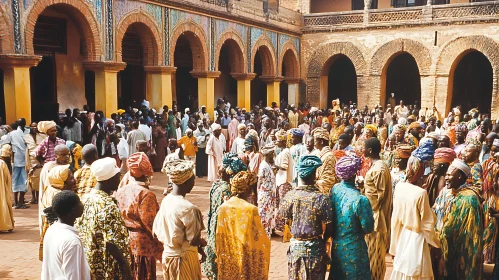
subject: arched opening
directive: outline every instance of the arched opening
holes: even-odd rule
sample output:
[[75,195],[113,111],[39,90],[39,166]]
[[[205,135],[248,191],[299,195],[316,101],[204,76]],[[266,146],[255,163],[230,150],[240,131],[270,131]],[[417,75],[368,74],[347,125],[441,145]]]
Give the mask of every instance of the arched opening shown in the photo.
[[34,53],[43,57],[37,66],[30,69],[32,114],[33,121],[52,119],[58,119],[58,111],[63,111],[68,108],[82,108],[87,102],[86,97],[83,93],[87,91],[86,85],[87,83],[83,61],[89,58],[89,54],[94,50],[90,49],[92,38],[88,38],[90,28],[82,13],[72,6],[65,4],[55,4],[44,9],[37,19],[34,27],[33,44]]
[[126,68],[118,73],[118,97],[119,95],[118,103],[120,108],[126,108],[131,105],[135,108],[139,108],[142,101],[146,95],[145,93],[146,89],[144,65],[148,65],[148,49],[145,36],[146,38],[149,34],[148,29],[143,23],[135,22],[128,27],[123,37],[121,47],[122,45],[122,61],[126,63]]
[[218,71],[220,72],[220,76],[215,79],[215,99],[222,98],[226,98],[231,105],[232,103],[234,108],[237,103],[237,80],[232,77],[230,73],[241,73],[244,71],[243,66],[243,55],[237,43],[233,39],[229,39],[225,41],[220,50],[218,65]]
[[493,78],[493,70],[490,62],[484,54],[475,50],[471,50],[457,58],[451,70],[449,82],[449,86],[448,97],[452,97],[451,106],[448,110],[457,106],[461,106],[461,112],[467,112],[473,108],[477,108],[483,113],[490,113],[491,109]]
[[281,76],[285,78],[280,82],[280,93],[281,109],[283,104],[294,104],[298,103],[298,99],[297,94],[298,90],[297,85],[297,81],[299,78],[299,69],[298,60],[295,53],[290,49],[285,51],[282,59],[282,63]]
[[190,41],[188,36],[195,36],[192,34],[187,32],[180,35],[176,43],[174,55],[174,66],[177,67],[175,77],[175,89],[176,93],[174,95],[176,98],[178,108],[185,108],[189,107],[191,111],[197,108],[198,100],[198,83],[196,78],[191,75],[194,66],[193,61],[193,53]]
[[256,75],[255,79],[251,80],[251,106],[253,107],[261,102],[261,104],[263,107],[272,105],[267,103],[267,85],[264,81],[265,78],[269,78],[272,79],[275,75],[275,63],[273,59],[271,51],[267,45],[261,45],[255,53],[253,63],[253,71]]
[[382,79],[382,100],[386,105],[387,98],[391,96],[391,93],[395,93],[395,96],[397,104],[402,100],[405,105],[409,105],[420,104],[421,96],[421,79],[418,66],[413,56],[406,52],[400,52],[402,53],[396,54],[389,59],[383,70]]
[[352,61],[346,56],[342,54],[337,54],[328,59],[323,67],[321,77],[321,88],[322,86],[321,94],[327,94],[327,101],[326,105],[329,109],[332,105],[332,100],[339,99],[341,104],[348,104],[350,101],[357,104],[357,76],[355,68]]

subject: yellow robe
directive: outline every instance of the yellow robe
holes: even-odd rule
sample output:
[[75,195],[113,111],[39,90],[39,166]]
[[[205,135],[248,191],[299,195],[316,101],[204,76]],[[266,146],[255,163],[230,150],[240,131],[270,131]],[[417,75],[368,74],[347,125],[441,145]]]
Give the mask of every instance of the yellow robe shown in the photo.
[[215,242],[215,250],[217,258],[219,280],[246,279],[253,279],[257,280],[264,279],[268,279],[268,275],[270,262],[270,241],[263,227],[258,211],[257,207],[237,197],[232,197],[219,208]]
[[9,170],[6,163],[0,159],[0,231],[6,231],[14,229],[14,221],[11,198],[12,194],[12,190],[11,177]]

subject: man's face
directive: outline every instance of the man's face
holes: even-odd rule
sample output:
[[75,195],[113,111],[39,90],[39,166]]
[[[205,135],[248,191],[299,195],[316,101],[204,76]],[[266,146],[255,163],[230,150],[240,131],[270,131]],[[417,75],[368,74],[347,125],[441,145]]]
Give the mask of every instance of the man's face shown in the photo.
[[37,132],[38,134],[37,123],[31,123],[30,128],[30,130],[31,134],[35,135]]
[[491,158],[495,157],[495,156],[499,150],[499,147],[495,146],[492,146],[490,152],[490,156]]
[[69,149],[65,148],[67,149],[63,149],[55,154],[57,163],[62,165],[69,164],[70,160],[70,153]]
[[402,130],[396,130],[395,133],[396,142],[400,142],[403,141],[404,137],[404,131]]
[[467,133],[463,131],[456,131],[456,137],[459,143],[460,141],[460,143],[463,142]]
[[213,131],[213,133],[215,137],[219,137],[221,133],[221,129],[217,129]]
[[476,149],[471,146],[466,146],[462,151],[460,156],[462,160],[468,163],[469,163],[473,162],[477,160],[479,155],[478,149]]
[[348,145],[348,142],[343,139],[340,139],[339,138],[338,143],[340,150],[341,150],[345,149]]
[[354,130],[354,131],[356,135],[360,135],[360,134],[362,130],[362,126],[358,125],[355,125]]
[[64,185],[63,189],[65,190],[69,190],[73,191],[74,190],[76,185],[76,181],[74,177],[73,172],[70,171],[68,174],[68,177],[65,182]]
[[487,136],[485,139],[486,146],[489,148],[491,148],[494,140],[495,138],[495,136]]
[[146,152],[148,152],[148,148],[147,143],[142,143],[138,145],[137,148],[138,152],[148,153]]
[[189,138],[191,138],[193,136],[193,132],[191,131],[189,131],[186,133]]
[[242,138],[244,138],[246,135],[246,128],[242,127],[239,129],[239,132]]
[[54,127],[52,128],[47,131],[47,134],[51,139],[55,139],[57,135],[57,129],[58,128]]
[[454,189],[458,189],[462,184],[462,176],[463,176],[462,172],[458,169],[450,166],[445,177],[446,184],[448,188]]
[[271,120],[268,118],[266,119],[264,124],[265,128],[270,128],[271,126]]
[[442,125],[441,121],[439,120],[438,119],[435,123],[438,128],[440,128]]
[[306,144],[307,148],[308,151],[312,151],[314,148],[314,139],[312,137],[308,137],[310,138],[307,138]]
[[450,147],[450,138],[447,136],[443,135],[438,138],[437,144],[437,148]]

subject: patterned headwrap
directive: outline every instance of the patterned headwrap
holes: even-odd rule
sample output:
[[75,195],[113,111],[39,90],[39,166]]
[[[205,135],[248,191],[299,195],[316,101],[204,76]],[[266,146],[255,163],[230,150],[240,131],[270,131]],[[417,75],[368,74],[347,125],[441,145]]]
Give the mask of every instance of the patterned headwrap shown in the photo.
[[372,134],[376,134],[377,130],[377,127],[375,125],[371,124],[367,124],[365,127],[366,130],[370,130],[374,133]]
[[445,147],[443,148],[439,148],[435,150],[434,159],[434,163],[452,163],[453,160],[457,157],[455,152],[454,150],[450,148]]
[[428,138],[424,138],[420,143],[418,148],[415,149],[411,155],[417,158],[422,162],[432,159],[435,152],[435,147],[433,146],[433,142],[432,140]]
[[343,157],[346,156],[346,152],[343,150],[336,150],[332,152],[336,159],[337,160],[338,160]]
[[335,167],[336,175],[336,176],[342,180],[346,180],[352,178],[357,172],[360,169],[362,161],[361,158],[355,155],[349,155],[343,157],[338,160]]
[[232,194],[237,194],[247,192],[249,188],[257,182],[257,177],[254,173],[247,171],[242,171],[238,173],[234,176],[234,177],[230,179],[231,189]]
[[300,157],[296,167],[297,172],[299,177],[302,178],[306,178],[313,174],[317,168],[318,168],[322,165],[322,161],[317,156],[309,155],[305,155]]
[[453,169],[458,169],[462,171],[463,171],[468,178],[471,173],[471,169],[465,162],[460,159],[455,158],[450,167],[449,166],[448,172],[452,172]]
[[413,146],[407,145],[401,145],[397,147],[395,151],[395,157],[398,158],[403,159],[407,159],[410,157],[413,150]]
[[321,127],[316,127],[312,132],[312,136],[313,134],[314,139],[323,139],[327,141],[329,141],[329,134],[326,129],[325,129]]
[[271,142],[271,143],[266,144],[263,148],[262,146],[260,153],[261,152],[264,156],[269,154],[275,151],[275,144]]
[[281,129],[281,130],[278,131],[275,135],[278,141],[283,141],[287,140],[287,135],[286,131],[285,131]]
[[405,132],[407,129],[408,128],[404,125],[402,124],[398,124],[393,127],[393,131],[401,131],[405,133]]
[[247,169],[246,165],[245,165],[241,159],[239,159],[237,154],[232,152],[230,152],[225,154],[222,161],[222,165],[228,175],[232,177],[233,176],[238,173],[242,171],[246,171]]
[[127,159],[127,162],[130,173],[130,175],[135,178],[139,178],[143,176],[153,176],[154,172],[151,164],[146,154],[142,152],[138,152],[133,154]]
[[193,168],[194,170],[194,164],[190,161],[184,160],[176,160],[170,161],[165,163],[163,167],[162,172],[168,174],[171,181],[177,185],[183,184],[188,180],[194,175]]
[[416,121],[416,116],[412,115],[408,116],[410,117],[407,117],[408,122],[409,120]]
[[467,139],[466,140],[466,146],[475,149],[480,150],[482,146],[482,145],[478,139],[476,138],[469,138]]
[[292,130],[291,128],[291,133],[293,136],[302,137],[304,134],[305,133],[304,130],[297,128],[293,128]]
[[466,132],[468,131],[467,127],[465,123],[459,123],[461,124],[456,124],[455,127],[455,131],[458,132]]
[[253,141],[250,137],[246,137],[245,140],[244,144],[245,148],[243,149],[248,150],[253,150],[253,149],[255,145]]
[[418,122],[412,122],[409,126],[408,130],[411,130],[417,128],[415,129],[419,128],[422,128],[421,124]]
[[70,165],[69,164],[67,165],[58,165],[52,168],[48,174],[47,176],[50,186],[51,186],[58,189],[62,189],[64,186],[64,184],[67,179],[69,175],[69,169]]
[[248,132],[246,137],[250,137],[257,141],[258,139],[258,132],[256,130],[252,129],[251,128]]

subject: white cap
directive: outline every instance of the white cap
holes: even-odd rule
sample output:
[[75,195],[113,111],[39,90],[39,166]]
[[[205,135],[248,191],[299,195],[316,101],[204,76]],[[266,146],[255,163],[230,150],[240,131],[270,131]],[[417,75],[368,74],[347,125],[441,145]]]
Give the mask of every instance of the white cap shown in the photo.
[[94,161],[96,162],[93,162],[90,168],[95,177],[97,181],[104,181],[108,180],[120,172],[120,168],[118,168],[116,164],[116,160],[112,158],[107,157]]

